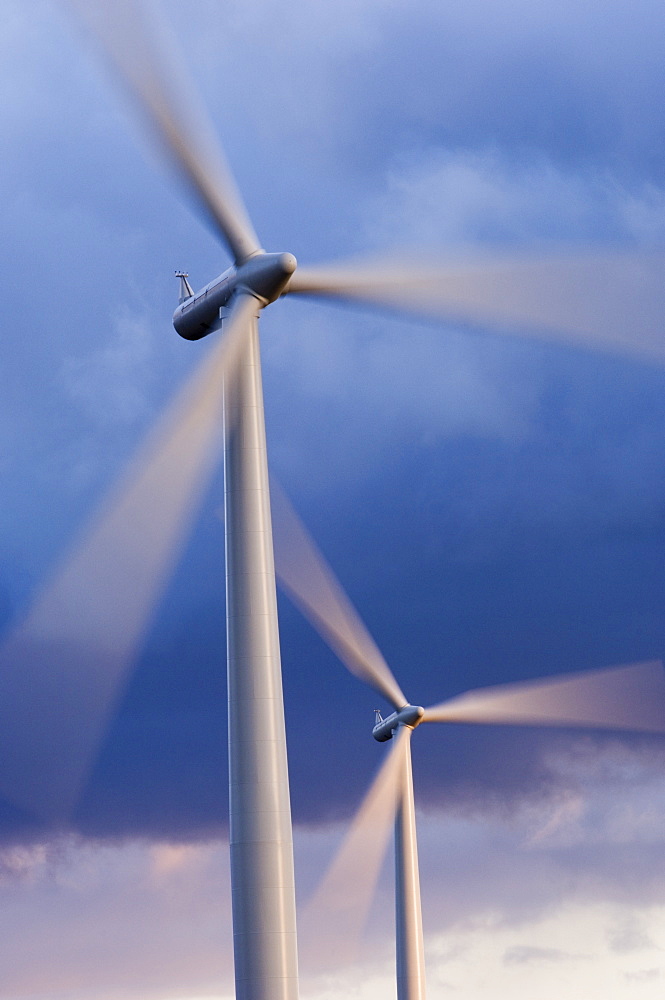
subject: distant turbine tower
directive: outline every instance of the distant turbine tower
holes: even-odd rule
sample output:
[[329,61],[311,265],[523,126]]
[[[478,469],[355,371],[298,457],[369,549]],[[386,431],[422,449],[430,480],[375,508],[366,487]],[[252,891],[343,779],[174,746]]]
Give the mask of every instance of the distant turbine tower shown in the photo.
[[[347,897],[353,906],[359,895],[357,880],[367,883],[359,896],[368,903],[379,873],[381,853],[388,841],[388,825],[394,822],[396,922],[396,967],[398,1000],[425,1000],[425,965],[410,741],[414,729],[423,722],[575,727],[665,733],[665,674],[660,660],[479,689],[452,698],[426,709],[409,703],[354,607],[281,490],[273,483],[277,574],[286,592],[350,670],[394,706],[394,712],[384,719],[377,709],[373,735],[380,743],[394,739],[393,747],[366,796],[347,840],[342,846],[320,898],[332,894],[343,913]],[[374,849],[360,856],[358,865],[349,865],[349,852],[366,850],[369,843]],[[343,885],[334,883],[341,873],[347,880]],[[366,856],[374,853],[373,864]]]
[[[283,294],[320,295],[485,326],[489,322],[511,330],[665,360],[659,310],[644,305],[662,304],[662,259],[615,255],[457,262],[359,262],[298,271],[292,253],[264,253],[216,136],[170,38],[138,0],[68,0],[97,39],[120,80],[229,251],[234,264],[194,295],[185,272],[180,272],[180,294],[173,325],[192,341],[221,330],[219,342],[147,443],[80,544],[0,650],[0,748],[14,770],[0,775],[0,791],[24,808],[54,821],[68,816],[86,780],[118,695],[211,473],[223,438],[225,465],[226,571],[229,697],[229,785],[236,1000],[296,1000],[298,994],[291,822],[284,726],[258,333],[258,314]],[[398,690],[387,674],[386,697],[402,708],[407,699],[389,697]],[[625,316],[628,291],[645,307]],[[384,675],[375,661],[368,676]]]

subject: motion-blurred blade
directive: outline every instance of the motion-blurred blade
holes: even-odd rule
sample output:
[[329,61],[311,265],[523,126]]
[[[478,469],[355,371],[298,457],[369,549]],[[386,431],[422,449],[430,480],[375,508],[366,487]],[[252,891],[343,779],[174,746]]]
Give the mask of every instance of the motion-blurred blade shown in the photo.
[[299,609],[352,673],[372,687],[398,709],[407,704],[407,700],[379,650],[349,599],[283,492],[273,478],[271,482],[271,498],[276,574],[283,588]]
[[0,794],[18,806],[46,820],[61,820],[69,816],[88,776],[129,669],[146,632],[149,619],[159,599],[197,511],[200,498],[218,460],[223,442],[222,403],[224,380],[232,377],[257,303],[252,296],[240,296],[217,344],[163,415],[101,511],[24,618],[0,645]]
[[260,244],[214,131],[171,36],[157,16],[152,3],[149,12],[142,0],[67,0],[100,43],[111,64],[135,100],[154,131],[212,218],[236,261],[241,262],[260,249]]
[[574,254],[514,258],[462,259],[459,263],[405,260],[361,261],[320,268],[299,268],[288,286],[287,292],[361,301],[482,328],[498,327],[512,333],[590,347],[661,362],[665,361],[665,256],[661,253],[579,253]]
[[394,739],[394,744],[371,785],[340,847],[320,884],[306,906],[302,925],[305,935],[310,927],[319,939],[324,928],[327,949],[334,948],[333,955],[345,948],[347,958],[352,957],[349,950],[358,946],[368,917],[393,827],[402,789],[406,755],[408,751],[408,731],[402,727]]
[[665,674],[661,661],[650,661],[637,664],[537,680],[532,682],[511,684],[471,691],[427,709],[422,721],[433,722],[533,725],[612,729],[665,733]]

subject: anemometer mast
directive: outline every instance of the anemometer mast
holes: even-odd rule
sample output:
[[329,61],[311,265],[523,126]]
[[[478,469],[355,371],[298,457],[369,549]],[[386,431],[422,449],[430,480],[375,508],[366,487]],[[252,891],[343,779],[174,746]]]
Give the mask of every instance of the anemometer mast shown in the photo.
[[179,304],[181,304],[193,297],[194,293],[192,288],[188,280],[188,273],[183,271],[176,271],[175,273],[176,277],[180,279],[179,296]]

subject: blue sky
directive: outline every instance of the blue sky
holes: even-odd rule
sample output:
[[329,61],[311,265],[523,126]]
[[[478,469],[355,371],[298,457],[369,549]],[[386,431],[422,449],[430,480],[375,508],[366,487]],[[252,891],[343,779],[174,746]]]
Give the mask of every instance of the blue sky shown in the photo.
[[[272,467],[357,605],[410,698],[425,704],[481,684],[661,657],[665,649],[663,546],[665,370],[634,359],[324,303],[284,301],[262,322],[267,421]],[[293,251],[302,264],[418,247],[434,255],[604,248],[659,251],[665,234],[662,10],[654,3],[406,3],[384,0],[284,4],[196,1],[187,8],[165,3],[266,248]],[[7,1],[0,35],[2,162],[5,362],[0,371],[0,468],[2,472],[0,618],[8,630],[26,609],[176,387],[208,346],[181,342],[170,326],[181,266],[199,286],[227,265],[226,256],[150,146],[133,114],[57,3]],[[226,934],[223,564],[220,473],[148,639],[77,812],[74,839],[51,837],[25,824],[7,804],[1,811],[3,932],[17,942],[4,960],[0,997],[168,997],[219,995],[230,988]],[[533,996],[533,976],[615,974],[612,989],[650,998],[662,986],[665,925],[662,884],[662,744],[654,739],[461,730],[417,732],[416,788],[424,818],[425,911],[432,981],[463,998],[479,953],[495,964],[494,983]],[[285,599],[281,605],[284,670],[300,880],[304,898],[382,755],[369,736],[375,699],[343,671]],[[369,937],[362,1000],[373,1000],[390,980],[389,924],[379,913]],[[303,958],[312,1000],[336,1000],[349,985],[308,943]],[[80,937],[90,913],[97,913],[102,943],[78,950],[53,943]],[[132,914],[156,928],[140,949],[124,931]],[[173,947],[163,977],[153,971],[183,934],[195,962]],[[561,938],[564,912],[589,952]],[[29,932],[42,942],[29,963],[18,945]],[[660,305],[634,301],[638,315]]]

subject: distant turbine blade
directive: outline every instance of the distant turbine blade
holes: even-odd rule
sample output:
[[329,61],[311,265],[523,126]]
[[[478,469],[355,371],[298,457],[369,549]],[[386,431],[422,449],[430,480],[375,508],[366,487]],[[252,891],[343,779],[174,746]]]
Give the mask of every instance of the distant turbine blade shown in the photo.
[[661,661],[651,661],[637,664],[537,680],[532,682],[510,684],[471,691],[427,709],[423,718],[425,722],[471,723],[596,728],[665,733],[665,675]]
[[577,253],[536,258],[522,257],[466,258],[457,263],[407,260],[362,261],[317,268],[299,268],[289,283],[287,292],[368,302],[383,307],[393,307],[421,315],[480,327],[497,326],[512,333],[600,349],[661,362],[665,361],[665,256],[661,253]]
[[147,626],[198,509],[198,504],[219,457],[223,439],[222,420],[223,383],[232,375],[257,304],[252,296],[239,296],[225,325],[225,334],[165,412],[99,514],[22,621],[0,645],[0,795],[42,819],[59,821],[70,815],[89,773],[126,677],[147,630]]
[[365,927],[388,846],[401,796],[406,757],[409,748],[407,730],[402,727],[394,739],[394,743],[363,800],[340,847],[316,891],[306,906],[302,926],[306,934],[309,927],[319,939],[324,927],[326,946],[335,949],[357,947]]
[[139,0],[66,0],[101,44],[113,68],[138,104],[156,134],[214,221],[237,263],[260,250],[260,244],[210,121],[171,36],[157,17],[152,4],[149,16],[145,3]]
[[273,478],[271,482],[271,499],[275,553],[275,570],[281,585],[299,609],[353,674],[372,687],[398,709],[407,704],[407,700],[374,641],[327,563],[283,492]]

